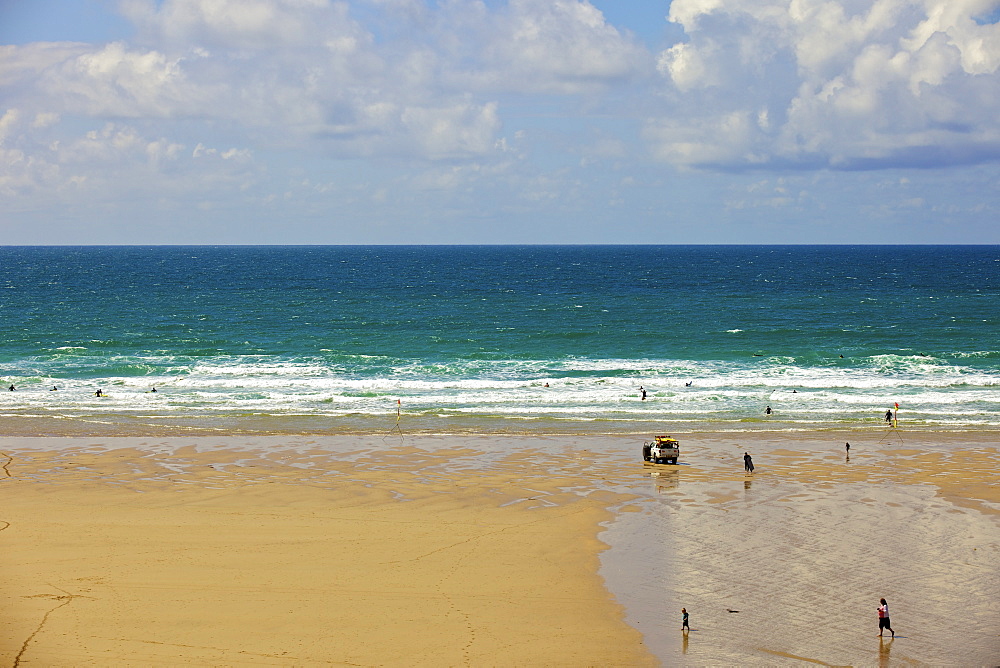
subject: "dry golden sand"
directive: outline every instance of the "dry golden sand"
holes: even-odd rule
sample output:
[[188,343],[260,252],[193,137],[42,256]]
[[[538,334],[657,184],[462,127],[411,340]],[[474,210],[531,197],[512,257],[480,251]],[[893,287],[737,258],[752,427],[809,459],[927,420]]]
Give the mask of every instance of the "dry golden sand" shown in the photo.
[[0,642],[3,665],[589,665],[649,665],[655,663],[598,576],[599,523],[609,517],[610,494],[598,493],[589,498],[558,491],[559,479],[523,481],[535,463],[517,455],[489,467],[457,470],[458,463],[473,464],[480,455],[453,441],[432,451],[408,446],[334,454],[313,444],[284,451],[273,442],[255,451],[197,448],[174,441],[111,449],[60,446],[57,450],[7,450],[9,478],[3,480],[3,576],[0,598],[8,616]]
[[[995,665],[1000,662],[1000,508],[996,442],[984,437],[870,433],[864,434],[693,434],[682,437],[682,466],[653,469],[638,464],[639,439],[628,437],[318,437],[5,439],[0,442],[0,610],[0,662],[4,665],[384,665],[483,666],[802,665]],[[881,595],[889,599],[897,639],[878,641],[874,609]],[[741,468],[744,449],[753,454],[757,471],[748,477]],[[679,632],[682,605],[691,612],[692,633]],[[853,443],[849,462],[842,449],[845,439]]]

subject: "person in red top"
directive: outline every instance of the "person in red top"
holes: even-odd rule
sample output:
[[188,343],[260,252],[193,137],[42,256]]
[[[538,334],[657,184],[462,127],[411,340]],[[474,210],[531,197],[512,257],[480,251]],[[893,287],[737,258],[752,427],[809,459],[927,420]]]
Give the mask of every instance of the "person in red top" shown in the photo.
[[885,599],[881,597],[880,602],[880,606],[878,607],[879,627],[880,630],[879,637],[882,637],[884,629],[888,629],[894,639],[894,632],[892,628],[891,629],[889,614],[887,603]]

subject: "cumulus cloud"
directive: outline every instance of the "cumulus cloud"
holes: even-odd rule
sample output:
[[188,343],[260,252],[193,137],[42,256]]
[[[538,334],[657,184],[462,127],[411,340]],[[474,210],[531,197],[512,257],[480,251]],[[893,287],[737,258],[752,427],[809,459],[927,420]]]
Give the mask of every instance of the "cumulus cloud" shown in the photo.
[[[56,133],[52,125],[15,110],[8,110],[0,120],[0,195],[24,204],[39,198],[63,200],[67,203],[85,201],[113,201],[126,192],[132,197],[149,194],[208,192],[221,186],[235,188],[255,177],[258,171],[250,151],[233,147],[211,148],[200,144],[193,148],[164,137],[148,137],[132,125],[108,122],[96,129],[73,135]],[[31,128],[42,128],[32,133]]]
[[482,106],[464,104],[443,108],[410,108],[404,111],[402,119],[406,126],[414,130],[414,136],[418,138],[427,155],[438,157],[459,156],[471,153],[482,153],[492,149],[496,143],[494,139],[499,126],[495,103]]
[[[614,82],[635,72],[645,52],[609,24],[593,6],[581,0],[516,0],[492,9],[475,0],[452,0],[434,8],[409,0],[378,0],[375,5],[403,25],[396,29],[407,38],[381,44],[370,27],[353,18],[351,3],[309,0],[123,0],[123,11],[137,27],[138,37],[130,43],[6,46],[0,66],[0,81],[17,107],[67,117],[216,120],[247,129],[258,140],[288,146],[318,143],[337,156],[409,153],[424,146],[428,158],[483,154],[495,144],[498,125],[494,96],[503,92],[572,92]],[[447,150],[442,146],[442,129],[455,132]]]
[[503,91],[567,94],[590,92],[619,81],[627,80],[644,72],[649,63],[649,53],[631,37],[608,23],[601,12],[589,3],[576,0],[513,0],[491,12],[482,3],[469,3],[460,10],[442,15],[437,31],[439,35],[464,35],[462,42],[449,41],[452,48],[468,66],[453,73],[467,86]]
[[[652,70],[651,55],[632,36],[610,25],[587,0],[516,0],[488,4],[478,0],[355,0],[120,0],[121,12],[136,26],[135,38],[107,43],[42,43],[0,47],[0,99],[5,102],[2,189],[7,195],[58,188],[60,182],[90,189],[104,171],[107,183],[125,183],[130,161],[138,174],[146,170],[192,170],[206,183],[206,169],[217,168],[224,183],[234,172],[225,155],[296,151],[342,159],[380,157],[422,161],[489,161],[506,164],[510,158],[502,132],[502,110],[497,98],[506,94],[593,95]],[[234,146],[209,150],[221,132]],[[5,127],[17,125],[16,137]]]
[[[309,181],[299,163],[323,160],[348,174],[357,158],[440,176],[428,190],[454,189],[505,172],[513,200],[546,202],[587,187],[559,169],[614,170],[652,156],[666,164],[724,170],[866,168],[974,163],[1000,159],[1000,122],[992,109],[1000,93],[1000,28],[987,20],[997,0],[673,0],[668,18],[683,39],[655,54],[627,30],[615,26],[588,0],[119,0],[123,13],[135,27],[135,37],[107,43],[39,43],[0,47],[0,194],[6,204],[54,193],[152,193],[154,184],[172,192],[252,192],[263,180],[275,199],[289,184]],[[535,120],[511,128],[512,111]],[[399,178],[397,184],[417,184],[419,179]],[[336,177],[324,174],[321,183],[336,183]]]
[[657,68],[672,90],[671,109],[647,123],[646,134],[660,159],[684,165],[736,169],[763,166],[848,169],[973,163],[1000,158],[1000,119],[993,108],[1000,92],[1000,25],[979,19],[996,6],[994,0],[877,0],[868,3],[849,0],[673,0],[668,19],[683,28],[687,39],[658,54]]
[[347,14],[346,3],[330,3],[323,0],[166,0],[159,4],[151,0],[123,0],[123,12],[140,30],[140,39],[157,43],[182,45],[199,44],[209,48],[241,48],[254,51],[284,47],[295,48],[320,41],[325,34],[351,34],[358,28]]

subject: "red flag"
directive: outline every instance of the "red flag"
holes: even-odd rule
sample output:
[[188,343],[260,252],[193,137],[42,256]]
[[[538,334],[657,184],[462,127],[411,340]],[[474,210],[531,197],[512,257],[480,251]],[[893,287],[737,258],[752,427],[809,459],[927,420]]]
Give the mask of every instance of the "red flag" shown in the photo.
[[898,402],[895,403],[895,407],[898,411],[899,406]]

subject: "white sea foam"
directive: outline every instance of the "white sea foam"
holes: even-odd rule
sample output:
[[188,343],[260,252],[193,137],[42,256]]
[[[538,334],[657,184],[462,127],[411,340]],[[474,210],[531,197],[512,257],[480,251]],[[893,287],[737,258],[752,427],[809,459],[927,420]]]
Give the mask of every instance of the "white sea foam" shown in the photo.
[[[931,424],[994,424],[1000,411],[1000,375],[970,366],[911,356],[880,355],[861,363],[802,366],[790,358],[761,358],[739,361],[647,360],[641,359],[479,360],[433,364],[368,357],[345,367],[344,357],[331,364],[320,358],[286,359],[264,356],[243,356],[184,364],[140,357],[115,359],[116,367],[138,369],[145,364],[153,373],[90,379],[55,379],[38,372],[19,381],[18,390],[5,397],[8,409],[44,411],[77,410],[112,414],[137,412],[178,413],[208,411],[319,415],[383,415],[395,409],[397,399],[402,400],[404,411],[427,414],[443,410],[450,414],[630,420],[730,420],[763,419],[763,408],[772,406],[771,422],[876,421],[887,407],[898,401],[905,419]],[[639,400],[639,384],[647,390],[647,401]],[[93,396],[98,386],[109,396]]]

